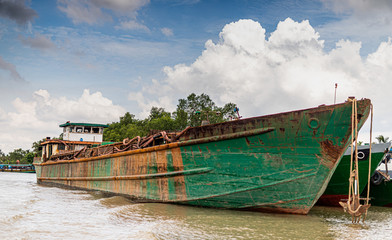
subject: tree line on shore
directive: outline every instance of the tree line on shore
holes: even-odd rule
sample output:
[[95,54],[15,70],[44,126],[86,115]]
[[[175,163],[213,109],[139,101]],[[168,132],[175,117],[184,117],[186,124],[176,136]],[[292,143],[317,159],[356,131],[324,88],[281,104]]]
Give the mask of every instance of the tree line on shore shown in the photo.
[[34,156],[34,152],[33,152],[29,150],[24,150],[20,148],[18,149],[14,149],[14,151],[10,152],[7,154],[3,153],[1,149],[0,150],[0,163],[5,164],[15,164],[19,161],[20,164],[30,164],[33,162]]
[[[177,107],[175,111],[171,113],[160,107],[152,107],[149,116],[142,120],[136,119],[134,115],[128,112],[123,115],[125,116],[120,117],[119,122],[112,122],[104,132],[103,137],[103,141],[119,142],[126,138],[132,138],[138,136],[145,136],[158,131],[180,131],[184,129],[188,126],[199,126],[203,121],[207,121],[212,124],[222,122],[236,117],[238,109],[234,103],[228,103],[221,107],[216,105],[207,94],[197,95],[193,93],[184,99],[179,99]],[[13,164],[17,163],[17,159],[21,163],[32,163],[34,156],[41,156],[40,144],[46,140],[42,139],[32,144],[32,150],[17,149],[5,155],[0,148],[0,163]],[[62,139],[62,134],[57,138]]]

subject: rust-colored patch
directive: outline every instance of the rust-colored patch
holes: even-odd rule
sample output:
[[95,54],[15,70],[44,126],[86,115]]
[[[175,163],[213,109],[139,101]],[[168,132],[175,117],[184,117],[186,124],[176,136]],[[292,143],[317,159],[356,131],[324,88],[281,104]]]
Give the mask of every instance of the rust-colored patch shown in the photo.
[[318,158],[321,164],[331,169],[333,168],[338,160],[342,154],[344,149],[342,147],[332,144],[334,143],[330,140],[328,139],[320,143],[321,151],[322,156]]
[[[185,200],[187,199],[185,181],[185,177],[183,176],[178,176],[174,177],[175,186],[176,198],[178,200]],[[175,171],[182,171],[184,170],[183,161],[180,148],[174,148],[172,149],[171,149],[173,161],[173,167]]]
[[306,170],[300,171],[296,169],[293,170],[299,173],[304,173],[311,172],[313,169]]
[[[166,151],[158,151],[156,152],[157,156],[156,162],[157,166],[157,173],[163,173],[167,172],[167,164]],[[167,178],[163,179],[159,179],[158,181],[158,185],[159,189],[160,199],[164,200],[164,201],[169,199],[168,180]]]

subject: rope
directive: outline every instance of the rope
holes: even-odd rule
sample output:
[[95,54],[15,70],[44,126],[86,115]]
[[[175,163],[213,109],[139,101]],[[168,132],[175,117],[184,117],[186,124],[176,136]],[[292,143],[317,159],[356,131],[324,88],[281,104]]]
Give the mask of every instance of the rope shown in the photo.
[[[370,108],[371,114],[370,131],[370,141],[369,158],[369,165],[368,176],[368,180],[367,187],[368,185],[367,192],[366,205],[369,204],[370,187],[371,169],[371,162],[372,140],[372,132],[373,114],[373,106],[371,103]],[[365,216],[364,215],[363,222],[364,222],[367,216],[368,209],[366,209]]]
[[[371,149],[372,145],[370,140],[369,159],[368,187],[368,194],[366,200],[366,205],[361,205],[360,201],[359,182],[359,176],[358,153],[358,114],[357,101],[355,98],[349,100],[352,101],[351,130],[351,151],[349,185],[349,191],[347,203],[339,202],[341,206],[343,206],[345,212],[347,210],[352,217],[352,223],[359,223],[362,214],[365,213],[363,220],[364,221],[366,217],[368,208],[370,207],[369,200],[370,181],[371,157]],[[370,139],[372,138],[373,107],[374,106],[370,105],[371,116]],[[354,150],[354,141],[355,143],[355,153]],[[355,210],[351,209],[354,208]]]
[[351,202],[351,198],[352,180],[352,176],[351,176],[353,160],[353,148],[354,130],[354,115],[353,117],[354,111],[354,100],[352,103],[352,107],[351,124],[351,149],[350,166],[350,178],[349,176],[350,185],[349,189],[348,200],[347,202],[349,203]]
[[[357,118],[358,114],[357,105],[357,101],[355,98],[354,102],[355,100],[355,171],[357,184],[356,185],[356,191],[358,198],[359,198],[359,193],[360,195],[359,188],[359,174],[358,157],[358,143],[357,145],[358,139],[358,120]],[[359,203],[359,199],[358,200]]]
[[[357,105],[357,101],[356,99],[352,99],[352,127],[351,150],[350,173],[349,183],[350,181],[349,194],[347,203],[347,207],[349,212],[353,217],[358,213],[361,208],[361,204],[359,202],[359,191],[358,158],[358,149],[357,144],[358,132]],[[355,159],[353,159],[353,146],[355,140]],[[351,209],[351,203],[353,200],[353,207],[357,206],[358,207],[354,210]],[[353,160],[355,160],[354,171],[353,168]],[[357,183],[353,185],[353,177],[355,182]],[[354,197],[353,195],[354,192]]]

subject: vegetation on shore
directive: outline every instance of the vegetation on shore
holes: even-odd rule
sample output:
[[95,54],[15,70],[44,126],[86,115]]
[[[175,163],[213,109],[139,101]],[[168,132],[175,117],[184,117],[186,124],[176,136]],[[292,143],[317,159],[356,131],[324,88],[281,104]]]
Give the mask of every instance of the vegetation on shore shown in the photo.
[[4,154],[0,148],[0,163],[7,164],[16,164],[19,159],[19,161],[20,164],[30,164],[32,163],[34,158],[34,154],[32,151],[28,150],[24,150],[20,148],[19,149],[15,149],[15,150],[7,154]]
[[179,100],[176,110],[172,113],[166,111],[162,108],[152,107],[150,111],[150,115],[144,120],[137,120],[134,115],[128,112],[122,117],[120,117],[120,121],[109,124],[109,128],[105,129],[103,137],[104,141],[108,141],[119,142],[126,138],[132,138],[138,136],[145,136],[158,131],[180,131],[184,129],[188,126],[199,126],[203,121],[207,121],[210,123],[217,123],[229,120],[230,118],[234,118],[236,113],[235,111],[236,105],[232,103],[228,103],[221,107],[216,106],[209,96],[205,94],[197,95],[192,93],[185,99],[179,99]]
[[[203,121],[207,121],[211,124],[226,121],[236,116],[235,109],[236,105],[232,103],[227,103],[222,107],[218,107],[207,94],[196,95],[192,93],[185,99],[179,99],[177,107],[173,113],[167,112],[164,108],[156,107],[151,108],[149,116],[143,120],[136,119],[134,115],[128,112],[123,116],[119,118],[119,122],[112,122],[104,132],[103,139],[105,141],[119,142],[126,138],[132,138],[136,136],[145,136],[158,131],[180,131],[184,129],[188,126],[199,126]],[[34,156],[42,156],[40,146],[44,139],[32,143],[32,151],[20,149],[16,149],[12,152],[5,154],[0,150],[0,163],[9,164],[16,164],[18,159],[20,163],[32,163]],[[58,137],[61,139],[61,135]]]

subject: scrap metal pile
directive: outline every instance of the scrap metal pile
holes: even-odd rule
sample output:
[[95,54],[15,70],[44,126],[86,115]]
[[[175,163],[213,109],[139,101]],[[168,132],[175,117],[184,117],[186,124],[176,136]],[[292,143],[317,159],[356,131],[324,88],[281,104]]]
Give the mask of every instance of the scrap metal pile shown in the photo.
[[63,152],[64,153],[56,154],[52,155],[49,160],[55,161],[60,160],[68,160],[84,158],[96,157],[111,154],[122,152],[150,147],[173,142],[177,141],[180,136],[184,134],[189,127],[178,133],[168,133],[164,131],[144,137],[137,136],[131,139],[126,138],[121,142],[105,145],[94,147],[85,147],[79,150]]

